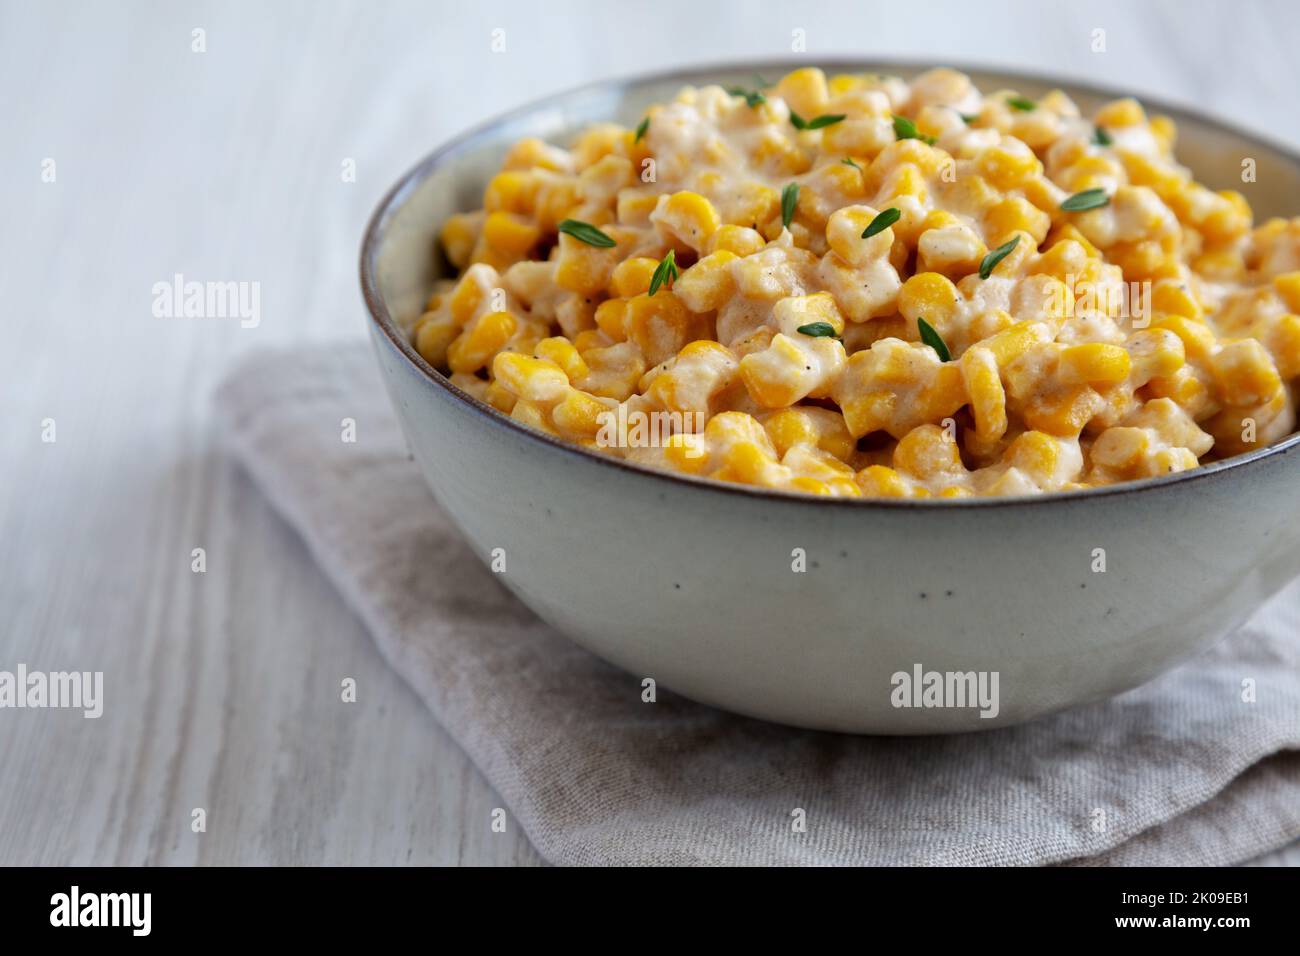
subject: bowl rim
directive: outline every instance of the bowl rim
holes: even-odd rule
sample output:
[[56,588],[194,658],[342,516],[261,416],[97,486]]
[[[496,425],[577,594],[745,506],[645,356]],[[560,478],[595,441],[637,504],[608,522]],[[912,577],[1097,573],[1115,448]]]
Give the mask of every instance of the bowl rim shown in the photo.
[[[412,165],[382,196],[368,220],[361,243],[359,268],[361,291],[371,320],[391,346],[427,381],[443,390],[449,397],[483,414],[483,420],[520,438],[583,460],[676,485],[763,500],[774,500],[822,508],[895,509],[1008,508],[1070,504],[1102,497],[1140,494],[1175,485],[1213,478],[1289,451],[1300,444],[1300,429],[1270,445],[1178,473],[1078,490],[1001,497],[933,498],[832,497],[806,494],[671,472],[601,454],[525,426],[460,388],[422,358],[389,312],[379,288],[374,262],[391,218],[449,154],[493,132],[499,127],[559,101],[605,88],[633,87],[653,83],[697,81],[698,74],[780,70],[809,66],[851,72],[870,72],[927,70],[942,65],[901,58],[858,57],[748,59],[683,65],[664,70],[599,79],[551,93],[497,115],[450,138]],[[1300,167],[1300,149],[1256,133],[1190,105],[1170,103],[1158,97],[1140,95],[1142,105],[1263,145]],[[1065,90],[1076,89],[1096,96],[1120,98],[1136,94],[1065,76],[966,61],[941,64],[965,73],[989,73]]]

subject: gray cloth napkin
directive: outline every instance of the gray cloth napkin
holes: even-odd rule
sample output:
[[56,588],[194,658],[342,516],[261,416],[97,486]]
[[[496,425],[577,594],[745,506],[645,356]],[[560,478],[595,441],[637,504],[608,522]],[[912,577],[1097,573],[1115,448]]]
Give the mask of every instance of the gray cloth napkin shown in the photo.
[[[369,628],[381,651],[483,772],[545,858],[571,864],[1230,864],[1300,838],[1300,586],[1292,585],[1228,640],[1159,679],[1112,700],[1016,728],[950,737],[868,738],[797,730],[735,716],[660,690],[656,703],[642,703],[639,678],[605,664],[541,623],[473,556],[431,496],[410,456],[367,346],[260,353],[234,371],[219,389],[216,403],[232,448]],[[344,418],[355,419],[355,443],[340,440]],[[1254,681],[1254,703],[1243,700],[1243,681]],[[805,830],[796,830],[796,808],[805,811]]]

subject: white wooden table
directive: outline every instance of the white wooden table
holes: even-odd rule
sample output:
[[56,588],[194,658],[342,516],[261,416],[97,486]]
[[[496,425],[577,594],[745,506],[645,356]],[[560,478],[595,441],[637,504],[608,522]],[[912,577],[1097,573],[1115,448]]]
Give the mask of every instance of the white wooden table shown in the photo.
[[[1053,70],[1197,105],[1300,142],[1296,21],[1282,3],[1091,3],[1071,12],[1047,3],[780,4],[691,2],[535,4],[257,3],[2,3],[0,7],[0,303],[0,438],[0,669],[104,670],[106,704],[100,720],[56,710],[0,710],[0,864],[377,863],[535,863],[539,858],[517,830],[493,836],[488,813],[501,802],[381,658],[295,538],[221,450],[208,404],[212,386],[239,354],[273,345],[360,337],[364,326],[354,272],[358,240],[371,205],[401,171],[438,142],[510,106],[583,81],[688,62],[791,55],[792,31],[804,30],[809,55],[853,54],[992,63]],[[252,329],[232,319],[161,319],[152,314],[154,282],[188,279],[261,283],[261,322]],[[340,677],[356,677],[360,702],[338,707]],[[207,573],[191,572],[191,550],[206,549]],[[1092,30],[1106,29],[1107,52],[1091,52]],[[193,809],[206,810],[206,833],[191,832]],[[505,52],[492,52],[493,30],[504,30]],[[55,442],[41,441],[45,419],[54,419]]]

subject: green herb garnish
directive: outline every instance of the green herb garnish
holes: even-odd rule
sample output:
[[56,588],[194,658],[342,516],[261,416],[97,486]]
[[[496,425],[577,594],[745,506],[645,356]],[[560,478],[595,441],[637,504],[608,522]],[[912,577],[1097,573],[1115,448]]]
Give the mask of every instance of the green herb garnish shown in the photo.
[[757,90],[748,90],[742,87],[737,86],[726,88],[726,92],[733,96],[744,98],[747,104],[750,108],[754,108],[766,102],[765,96]]
[[639,142],[645,135],[648,129],[650,123],[650,119],[647,115],[636,128],[634,140],[634,144]]
[[1092,140],[1094,144],[1105,147],[1113,144],[1113,139],[1104,127],[1100,126],[1096,126]]
[[1108,204],[1110,200],[1104,189],[1100,188],[1091,188],[1072,195],[1060,204],[1060,210],[1069,212],[1089,210],[1102,207]]
[[799,184],[793,182],[786,185],[782,191],[781,204],[783,226],[788,229],[796,211],[799,193]]
[[969,126],[973,124],[980,117],[976,114],[968,114],[958,111],[958,114],[964,123]]
[[843,164],[853,167],[861,172],[861,167],[851,157],[844,157],[839,161]]
[[901,211],[894,207],[890,207],[876,215],[862,233],[861,238],[870,238],[890,227],[901,218]]
[[812,337],[818,337],[839,338],[838,334],[833,326],[826,322],[816,322],[800,326],[795,330],[802,334]]
[[918,317],[917,322],[922,342],[932,348],[938,355],[942,362],[950,361],[951,355],[949,350],[939,333],[922,317]]
[[811,120],[804,120],[796,111],[790,110],[790,121],[798,130],[817,130],[841,122],[846,118],[846,114],[827,114],[819,116]]
[[1016,235],[1012,239],[991,251],[981,261],[978,272],[981,279],[988,279],[996,266],[1017,246],[1021,235]]
[[663,284],[674,282],[678,279],[678,271],[675,261],[675,250],[670,250],[655,269],[649,286],[648,295],[653,297]]
[[918,130],[914,122],[910,119],[905,117],[893,115],[893,125],[897,140],[917,139],[933,146],[937,141],[935,137],[923,136]]
[[1013,96],[1007,98],[1006,102],[1008,106],[1016,110],[1026,112],[1035,110],[1037,105],[1034,101],[1020,96]]
[[581,221],[570,219],[565,219],[558,224],[557,228],[560,233],[565,233],[582,242],[598,248],[613,248],[616,244],[615,240],[593,225]]

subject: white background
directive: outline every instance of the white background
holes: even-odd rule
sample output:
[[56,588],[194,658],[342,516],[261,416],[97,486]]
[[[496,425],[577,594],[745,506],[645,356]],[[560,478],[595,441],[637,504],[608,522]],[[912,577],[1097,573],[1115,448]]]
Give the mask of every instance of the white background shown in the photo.
[[[0,17],[0,668],[105,670],[106,712],[97,722],[59,711],[0,711],[0,863],[505,863],[537,860],[517,828],[492,836],[488,816],[500,801],[384,663],[298,543],[221,451],[208,404],[212,386],[240,354],[277,345],[361,338],[364,328],[354,261],[368,211],[397,175],[438,143],[502,110],[581,82],[693,62],[789,56],[792,30],[805,30],[809,56],[846,54],[1040,69],[1196,105],[1295,144],[1300,138],[1297,6],[1280,2],[790,2],[358,3],[1,3]],[[242,330],[236,320],[154,318],[151,287],[174,276],[261,283],[261,325]],[[339,703],[339,681],[357,678],[359,703]],[[207,548],[208,573],[191,574],[190,552]],[[194,807],[207,810],[207,833],[190,832]],[[57,442],[40,442],[44,418],[56,420]],[[505,29],[506,52],[490,52],[491,31]],[[1091,52],[1093,29],[1106,30],[1106,53]],[[206,53],[191,51],[193,29],[206,30]],[[357,182],[342,182],[342,162],[356,160]],[[55,160],[56,182],[41,182],[43,160]]]

